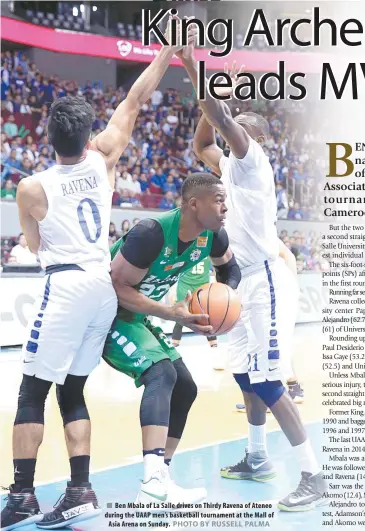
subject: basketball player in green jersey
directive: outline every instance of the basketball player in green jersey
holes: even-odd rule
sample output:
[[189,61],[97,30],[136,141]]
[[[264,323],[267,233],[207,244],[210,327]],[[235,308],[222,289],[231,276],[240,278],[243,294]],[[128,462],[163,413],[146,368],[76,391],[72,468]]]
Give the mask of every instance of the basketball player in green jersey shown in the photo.
[[225,205],[226,193],[218,178],[210,174],[199,173],[186,178],[182,188],[182,208],[167,212],[154,219],[146,219],[141,221],[112,246],[112,281],[118,297],[119,308],[105,345],[103,357],[115,369],[135,379],[136,386],[144,386],[140,410],[144,461],[144,477],[137,500],[142,503],[179,502],[193,503],[206,497],[205,489],[183,489],[173,484],[168,472],[168,467],[182,435],[190,408],[197,395],[196,385],[177,351],[161,329],[152,325],[149,316],[153,316],[174,321],[199,333],[209,336],[212,329],[206,315],[192,315],[188,309],[190,294],[182,301],[172,306],[162,303],[161,299],[185,272],[189,271],[200,261],[210,256],[217,273],[217,279],[236,289],[241,277],[236,261],[229,247],[227,234],[223,226],[227,209]]
[[[177,285],[176,298],[177,302],[183,301],[186,297],[189,291],[192,293],[197,289],[210,281],[210,267],[211,261],[208,257],[198,263],[189,271],[183,274],[179,280]],[[183,327],[178,323],[176,323],[172,333],[172,343],[174,347],[178,347],[181,340]],[[207,339],[211,347],[217,347],[217,336],[208,336]]]

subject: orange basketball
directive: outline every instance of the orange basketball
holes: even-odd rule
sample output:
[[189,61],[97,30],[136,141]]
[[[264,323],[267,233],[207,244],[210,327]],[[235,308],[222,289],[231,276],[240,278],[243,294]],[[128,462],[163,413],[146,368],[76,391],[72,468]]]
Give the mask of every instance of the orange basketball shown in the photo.
[[[241,303],[239,298],[232,288],[222,283],[217,282],[210,284],[208,283],[203,285],[194,292],[189,307],[190,312],[194,314],[209,314],[209,323],[213,328],[211,335],[221,335],[227,332],[233,328],[239,318],[241,310]],[[198,324],[206,324],[204,321]]]

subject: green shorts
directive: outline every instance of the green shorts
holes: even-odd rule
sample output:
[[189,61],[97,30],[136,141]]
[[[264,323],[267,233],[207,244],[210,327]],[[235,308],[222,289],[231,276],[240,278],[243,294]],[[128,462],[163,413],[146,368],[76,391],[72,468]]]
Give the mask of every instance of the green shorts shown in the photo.
[[144,372],[154,364],[164,359],[170,359],[172,362],[181,357],[161,328],[152,325],[150,321],[146,318],[142,321],[136,320],[129,322],[124,321],[117,316],[113,323],[105,344],[103,354],[104,360],[115,369],[135,379],[135,383],[137,387],[141,386],[140,378]]

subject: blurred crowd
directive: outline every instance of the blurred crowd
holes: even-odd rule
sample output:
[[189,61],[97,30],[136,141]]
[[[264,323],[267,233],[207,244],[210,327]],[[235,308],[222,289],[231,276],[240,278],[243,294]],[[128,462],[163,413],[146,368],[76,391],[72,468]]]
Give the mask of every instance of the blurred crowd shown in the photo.
[[314,231],[310,231],[306,233],[302,231],[294,231],[290,237],[287,230],[281,230],[279,237],[284,243],[293,253],[296,257],[298,274],[307,271],[313,271],[320,272],[329,270],[329,262],[322,257],[322,252],[320,235]]
[[[78,86],[75,81],[62,80],[57,76],[44,76],[23,52],[12,53],[8,51],[1,54],[1,82],[2,106],[1,131],[1,195],[4,200],[15,200],[17,182],[25,176],[46,169],[55,164],[55,156],[46,134],[47,112],[54,99],[67,95],[83,95],[95,110],[95,120],[92,128],[94,136],[104,129],[118,104],[125,98],[126,92],[122,86],[115,90],[111,87],[103,88],[99,82],[87,82],[85,86]],[[195,156],[192,150],[193,132],[200,114],[193,93],[183,94],[174,89],[167,89],[163,94],[159,89],[153,93],[150,101],[144,105],[136,123],[132,139],[117,166],[116,189],[113,198],[113,206],[170,209],[180,205],[180,191],[185,176],[193,172],[204,170],[204,166]],[[319,179],[321,170],[316,152],[319,137],[310,130],[304,130],[303,117],[306,111],[305,103],[296,103],[289,108],[290,103],[268,102],[248,102],[242,110],[253,110],[265,116],[270,124],[271,134],[265,148],[274,170],[279,219],[307,220],[320,219],[317,214]],[[232,102],[233,111],[237,113],[240,109]]]
[[[2,103],[1,132],[1,196],[3,200],[15,201],[17,184],[21,178],[46,169],[55,164],[55,155],[46,135],[47,112],[54,99],[67,95],[83,95],[95,110],[95,120],[92,127],[92,134],[96,135],[104,129],[118,104],[126,97],[125,88],[102,87],[100,82],[87,82],[83,87],[71,80],[62,80],[57,76],[44,76],[23,52],[12,53],[8,51],[1,53],[1,89]],[[181,188],[185,177],[193,172],[204,171],[204,165],[195,156],[192,149],[193,135],[200,114],[193,92],[180,93],[173,88],[162,92],[156,89],[149,102],[144,105],[137,119],[131,141],[122,156],[116,168],[116,184],[112,202],[115,207],[171,209],[181,205]],[[303,118],[308,110],[304,102],[248,102],[237,108],[237,101],[231,101],[230,105],[234,114],[246,110],[252,110],[265,116],[269,122],[271,134],[264,148],[273,166],[279,219],[302,220],[321,220],[318,207],[321,197],[320,177],[323,169],[318,154],[319,135],[307,127]],[[297,231],[292,236],[282,233],[280,237],[296,253],[299,270],[322,270],[328,266],[321,258],[318,237],[312,233],[307,236]],[[110,242],[127,232],[133,224],[126,220],[118,231],[111,222]],[[223,143],[218,134],[218,143],[223,147]]]

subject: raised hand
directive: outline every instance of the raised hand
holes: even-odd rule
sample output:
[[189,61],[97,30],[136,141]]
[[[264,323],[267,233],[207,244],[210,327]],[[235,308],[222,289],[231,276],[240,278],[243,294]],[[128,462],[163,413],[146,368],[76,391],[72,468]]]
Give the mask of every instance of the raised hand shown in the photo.
[[235,60],[232,64],[232,66],[230,70],[227,63],[225,63],[224,68],[224,73],[230,77],[232,81],[232,87],[218,87],[214,89],[216,94],[220,96],[231,96],[234,92],[235,88],[239,81],[238,76],[244,72],[245,66],[246,65],[242,65],[238,71]]
[[[178,57],[182,58],[184,51],[192,46],[192,51],[193,49],[197,34],[197,28],[189,26],[188,31],[188,45],[184,47],[182,44],[174,46],[169,46],[172,52]],[[181,35],[182,31],[181,24],[181,19],[177,16],[170,16],[167,26],[166,30],[165,35],[166,40],[170,43],[172,39],[172,20],[177,20],[177,32],[176,39],[178,43],[181,41]]]

